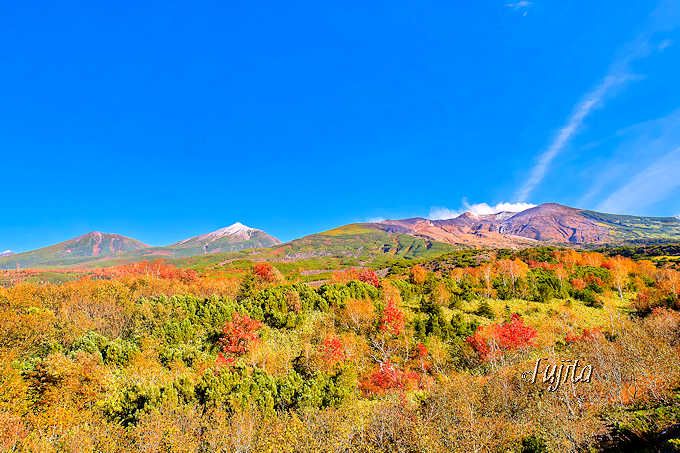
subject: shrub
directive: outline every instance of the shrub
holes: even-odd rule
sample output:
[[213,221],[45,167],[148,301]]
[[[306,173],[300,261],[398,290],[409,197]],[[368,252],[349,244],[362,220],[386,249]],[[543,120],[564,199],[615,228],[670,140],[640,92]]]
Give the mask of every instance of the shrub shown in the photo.
[[475,350],[483,360],[489,360],[500,356],[509,351],[526,348],[532,345],[537,333],[535,328],[525,325],[519,314],[513,314],[508,322],[492,325],[478,327],[476,332],[466,340]]
[[223,329],[223,334],[219,341],[221,352],[219,357],[222,362],[233,363],[235,357],[241,356],[247,352],[253,344],[260,340],[256,332],[262,327],[262,323],[249,317],[248,315],[242,315],[238,313],[234,313],[232,320],[226,323]]
[[475,311],[475,315],[483,317],[493,320],[495,318],[495,314],[487,300],[483,300]]

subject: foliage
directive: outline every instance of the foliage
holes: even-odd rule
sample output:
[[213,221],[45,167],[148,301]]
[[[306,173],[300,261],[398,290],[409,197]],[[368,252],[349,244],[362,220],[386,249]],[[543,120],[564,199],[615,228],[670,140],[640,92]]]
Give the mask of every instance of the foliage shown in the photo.
[[526,325],[518,314],[512,314],[510,321],[498,324],[478,327],[476,332],[466,340],[475,350],[483,360],[490,360],[498,357],[508,351],[519,349],[526,348],[532,345],[537,335],[537,331],[533,328]]
[[[188,272],[162,262],[95,270],[59,284],[13,280],[0,290],[0,449],[11,451],[120,451],[143,450],[184,451],[574,451],[603,448],[601,433],[652,438],[676,422],[677,411],[680,275],[676,269],[592,252],[543,248],[521,251],[460,250],[440,260],[401,261],[387,276],[358,260],[314,259],[316,284],[304,284],[304,266],[298,261],[255,263],[239,260],[198,272]],[[553,392],[519,378],[540,357],[555,363],[576,357],[594,366],[598,374],[589,385],[576,385]],[[341,231],[327,237],[344,240]]]

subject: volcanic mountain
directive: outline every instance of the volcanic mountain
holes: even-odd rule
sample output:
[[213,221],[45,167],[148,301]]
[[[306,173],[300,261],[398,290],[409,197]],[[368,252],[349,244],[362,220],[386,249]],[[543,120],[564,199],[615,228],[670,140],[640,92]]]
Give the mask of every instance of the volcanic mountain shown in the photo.
[[0,258],[0,268],[5,268],[43,266],[57,266],[77,264],[101,258],[119,256],[132,252],[148,248],[149,246],[137,240],[117,234],[97,232],[91,232],[70,240],[50,246],[24,253],[14,254]]
[[16,267],[52,267],[74,265],[99,266],[157,258],[182,258],[207,254],[218,263],[225,259],[220,253],[253,249],[252,256],[285,260],[294,260],[318,257],[346,257],[361,262],[372,257],[388,255],[410,258],[438,255],[459,247],[520,248],[546,244],[579,246],[680,241],[680,219],[673,217],[649,217],[609,214],[574,208],[553,203],[547,203],[519,212],[504,212],[482,215],[467,212],[450,219],[435,220],[416,218],[346,225],[321,233],[313,234],[284,244],[263,231],[238,223],[204,234],[192,237],[164,247],[150,247],[138,241],[120,235],[95,232],[58,244],[29,252],[0,257],[0,269],[12,269]]
[[227,227],[205,234],[189,238],[168,246],[152,247],[134,239],[116,234],[94,232],[51,246],[23,253],[0,257],[0,269],[13,269],[17,266],[22,267],[54,267],[86,264],[90,265],[129,262],[153,258],[177,258],[224,252],[230,252],[253,248],[268,247],[282,243],[279,240],[258,229],[252,228],[237,222]]
[[170,251],[173,256],[191,256],[203,254],[236,251],[253,248],[257,248],[270,247],[282,243],[278,239],[261,230],[249,227],[237,221],[236,223],[209,233],[192,237],[163,248],[165,250]]
[[400,220],[389,220],[372,224],[376,227],[388,231],[416,235],[447,243],[462,245],[511,247],[534,245],[540,242],[581,245],[594,244],[618,244],[628,242],[648,242],[662,240],[680,240],[680,220],[673,217],[648,217],[608,214],[574,208],[553,203],[546,203],[517,213],[505,212],[483,215],[466,212],[452,219],[434,220],[419,218]]

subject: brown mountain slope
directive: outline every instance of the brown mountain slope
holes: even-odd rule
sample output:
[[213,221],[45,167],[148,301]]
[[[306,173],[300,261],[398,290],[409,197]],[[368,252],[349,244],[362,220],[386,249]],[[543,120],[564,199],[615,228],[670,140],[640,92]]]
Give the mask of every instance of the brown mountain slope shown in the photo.
[[379,222],[375,225],[387,231],[393,231],[420,236],[451,244],[496,247],[520,247],[534,245],[538,242],[544,242],[560,244],[614,244],[635,241],[680,240],[680,220],[672,217],[646,217],[606,214],[574,208],[553,203],[546,203],[518,213],[503,212],[487,215],[476,215],[467,211],[456,218],[441,220],[432,220],[417,218]]
[[613,239],[610,228],[584,215],[582,210],[577,209],[552,203],[547,203],[521,212],[500,223],[498,227],[501,234],[520,236],[543,241],[580,244],[589,243],[595,244],[609,242]]

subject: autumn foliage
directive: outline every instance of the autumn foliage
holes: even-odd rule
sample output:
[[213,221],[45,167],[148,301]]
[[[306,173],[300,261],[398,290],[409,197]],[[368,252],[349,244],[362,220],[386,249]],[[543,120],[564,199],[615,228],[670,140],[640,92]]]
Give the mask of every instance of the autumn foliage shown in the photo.
[[465,340],[470,344],[483,360],[487,361],[498,357],[509,351],[530,347],[537,335],[536,329],[526,325],[519,314],[512,314],[510,321],[499,324],[495,324],[486,326],[480,326],[474,334]]
[[242,315],[238,313],[234,313],[232,320],[227,322],[224,327],[222,332],[222,336],[219,341],[221,352],[219,359],[224,362],[232,363],[236,357],[240,356],[246,353],[259,339],[257,332],[262,326],[261,322],[253,319],[247,315]]
[[[318,259],[289,262],[243,264],[241,260],[195,271],[156,261],[96,269],[70,269],[59,274],[64,280],[48,282],[57,272],[0,271],[0,451],[311,451],[537,451],[526,446],[546,446],[538,451],[576,451],[598,448],[602,434],[611,435],[610,426],[638,426],[646,437],[672,426],[680,379],[677,363],[680,326],[680,274],[672,264],[612,257],[598,253],[538,248],[518,250],[466,250],[409,266],[409,261],[397,261],[390,267],[361,260],[344,261],[358,267],[333,272],[328,280],[320,275],[338,267]],[[557,364],[576,358],[595,367],[596,374],[588,385],[563,386],[556,392],[542,391],[541,378],[534,385],[519,379],[540,357]],[[635,419],[641,407],[655,415],[652,424]],[[367,268],[380,265],[382,273]]]
[[335,271],[332,276],[332,280],[339,283],[345,283],[354,280],[360,281],[371,285],[377,288],[380,288],[380,280],[377,274],[373,270],[365,268],[358,269],[356,268],[351,268],[345,270]]
[[277,279],[277,274],[274,268],[271,264],[264,262],[254,264],[252,270],[253,274],[265,282],[275,282]]
[[396,365],[389,360],[387,360],[378,364],[376,368],[365,380],[360,383],[360,387],[365,394],[375,394],[379,395],[384,393],[389,390],[403,390],[407,388],[411,388],[417,385],[419,378],[418,373],[411,371],[403,371]]
[[92,274],[98,277],[109,278],[123,278],[130,277],[147,276],[164,279],[176,279],[185,282],[192,282],[197,280],[198,276],[197,272],[191,269],[182,269],[167,263],[162,260],[156,260],[152,261],[145,261],[123,265],[99,269],[95,270]]
[[326,336],[320,346],[320,350],[323,361],[329,365],[333,365],[345,359],[345,348],[340,338],[336,336]]
[[564,340],[568,343],[575,343],[581,341],[591,341],[598,338],[604,336],[600,328],[594,327],[596,328],[584,328],[581,334],[577,335],[571,332],[567,333]]
[[397,305],[395,299],[388,299],[387,303],[382,314],[379,327],[382,332],[386,332],[395,335],[399,335],[402,331],[405,325],[404,314]]

